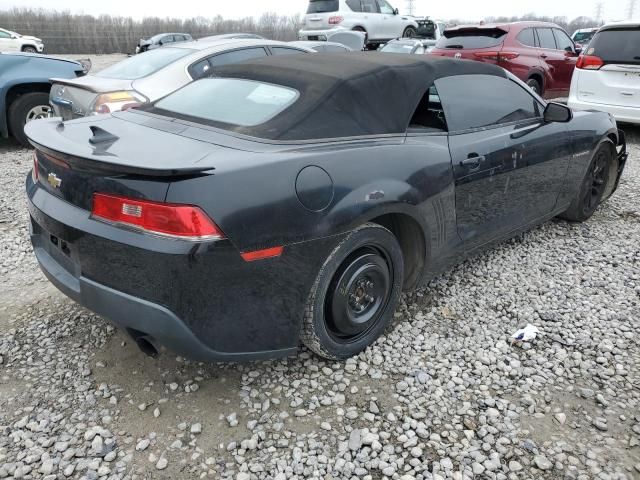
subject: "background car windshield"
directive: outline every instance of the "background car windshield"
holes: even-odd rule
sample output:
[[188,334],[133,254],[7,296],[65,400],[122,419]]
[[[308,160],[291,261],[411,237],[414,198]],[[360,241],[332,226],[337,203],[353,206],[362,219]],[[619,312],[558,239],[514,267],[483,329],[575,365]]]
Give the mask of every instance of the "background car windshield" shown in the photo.
[[506,32],[500,29],[494,28],[482,29],[475,28],[471,29],[464,29],[448,31],[444,31],[444,36],[439,39],[435,48],[467,49],[484,48],[493,47],[498,45],[503,42]]
[[139,79],[154,73],[175,61],[195,51],[190,49],[164,47],[131,57],[99,72],[96,76],[107,78],[127,80],[132,80]]
[[192,117],[209,121],[248,127],[262,124],[277,115],[295,102],[300,95],[297,91],[290,88],[248,80],[234,79],[214,78],[200,80],[189,85],[156,103],[156,108],[183,116]]
[[631,29],[615,29],[602,31],[595,35],[588,48],[587,55],[594,55],[599,57],[606,63],[636,64],[640,64],[640,28],[635,28]]
[[592,32],[578,32],[574,34],[574,42],[579,43],[581,43],[587,41],[593,37],[594,33]]
[[407,44],[386,44],[381,50],[382,52],[393,53],[411,53],[414,47],[413,45]]
[[307,12],[309,14],[316,13],[320,13],[333,12],[338,11],[339,7],[339,0],[310,0]]

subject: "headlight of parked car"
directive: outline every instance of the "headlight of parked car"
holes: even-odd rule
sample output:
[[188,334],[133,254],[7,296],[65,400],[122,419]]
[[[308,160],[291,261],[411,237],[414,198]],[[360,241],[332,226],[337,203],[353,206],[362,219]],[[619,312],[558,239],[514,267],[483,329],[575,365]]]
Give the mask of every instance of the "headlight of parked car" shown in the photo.
[[99,95],[94,102],[91,110],[96,114],[101,114],[114,112],[138,106],[148,101],[145,97],[138,93],[133,91],[119,91],[117,92],[112,92]]

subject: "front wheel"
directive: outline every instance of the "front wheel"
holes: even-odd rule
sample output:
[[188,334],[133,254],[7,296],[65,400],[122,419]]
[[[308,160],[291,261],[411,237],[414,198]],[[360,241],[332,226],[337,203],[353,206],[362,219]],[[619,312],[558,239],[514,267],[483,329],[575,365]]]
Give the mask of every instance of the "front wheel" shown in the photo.
[[404,268],[402,251],[395,236],[388,230],[380,225],[367,223],[348,234],[331,253],[322,267],[308,297],[301,335],[302,340],[308,348],[323,357],[336,360],[344,360],[359,353],[376,340],[384,331],[393,317],[402,289]]
[[591,162],[578,192],[570,206],[560,217],[570,221],[579,222],[585,221],[591,217],[600,203],[602,202],[611,177],[614,157],[613,150],[609,144],[603,144],[597,150]]
[[26,53],[37,53],[37,51],[35,47],[30,46],[27,46],[23,47],[22,51]]
[[49,104],[49,94],[40,92],[33,92],[24,94],[15,99],[11,104],[8,110],[8,122],[11,133],[16,140],[25,147],[30,147],[29,143],[24,131],[24,127],[28,122],[39,119],[49,117],[51,113],[51,108]]
[[417,31],[414,27],[410,26],[406,28],[405,29],[402,36],[405,38],[413,38],[417,36]]

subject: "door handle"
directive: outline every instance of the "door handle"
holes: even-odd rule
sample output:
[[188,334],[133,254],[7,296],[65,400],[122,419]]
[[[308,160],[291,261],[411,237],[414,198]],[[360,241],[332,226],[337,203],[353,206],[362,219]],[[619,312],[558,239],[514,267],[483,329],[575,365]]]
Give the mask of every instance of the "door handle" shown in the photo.
[[465,167],[476,168],[480,166],[480,163],[485,161],[485,156],[481,156],[476,153],[472,153],[468,155],[467,159],[462,160],[460,161],[460,165]]
[[548,58],[548,55],[544,54],[542,54],[541,53],[540,58],[544,59]]

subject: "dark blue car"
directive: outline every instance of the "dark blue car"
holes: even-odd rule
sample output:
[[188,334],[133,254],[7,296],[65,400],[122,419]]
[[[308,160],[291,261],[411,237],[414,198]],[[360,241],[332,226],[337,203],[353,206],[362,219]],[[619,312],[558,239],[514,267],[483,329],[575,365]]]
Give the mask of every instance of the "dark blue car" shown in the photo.
[[24,125],[29,121],[49,116],[51,109],[49,105],[50,78],[75,78],[86,74],[86,67],[79,62],[39,55],[22,53],[0,53],[0,137],[7,138],[11,135],[20,143],[25,146],[30,146],[24,132]]

